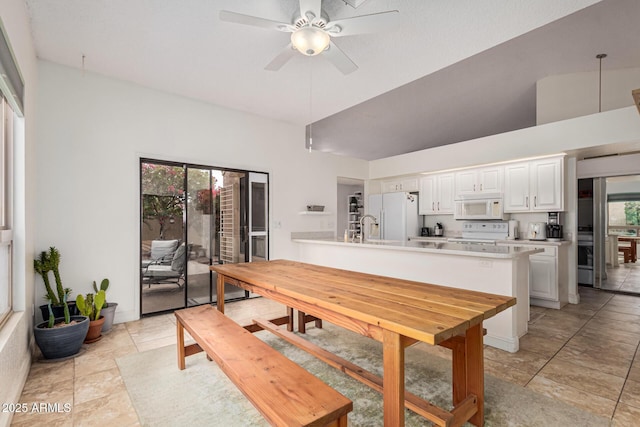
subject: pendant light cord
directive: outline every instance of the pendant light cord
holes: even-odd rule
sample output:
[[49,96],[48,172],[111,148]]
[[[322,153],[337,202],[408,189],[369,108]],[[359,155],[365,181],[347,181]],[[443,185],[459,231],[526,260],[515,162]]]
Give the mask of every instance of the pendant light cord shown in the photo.
[[312,143],[313,145],[312,136],[313,113],[312,107],[313,85],[313,68],[312,66],[310,71],[309,90],[309,121],[310,119],[309,128],[309,143],[308,148],[310,154],[312,151]]
[[608,56],[605,53],[596,55],[596,58],[599,59],[599,108],[598,112],[602,111],[601,107],[602,95],[602,59]]

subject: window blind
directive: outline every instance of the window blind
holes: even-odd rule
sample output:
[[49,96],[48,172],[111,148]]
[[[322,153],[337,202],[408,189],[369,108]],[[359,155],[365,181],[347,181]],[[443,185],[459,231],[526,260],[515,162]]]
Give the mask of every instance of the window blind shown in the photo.
[[22,116],[24,112],[24,82],[21,76],[18,68],[2,23],[0,22],[0,56],[0,90],[16,113]]

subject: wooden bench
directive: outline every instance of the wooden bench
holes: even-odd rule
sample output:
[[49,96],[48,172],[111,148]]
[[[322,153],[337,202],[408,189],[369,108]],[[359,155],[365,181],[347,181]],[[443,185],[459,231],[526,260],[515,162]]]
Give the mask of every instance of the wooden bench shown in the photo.
[[632,262],[632,256],[631,247],[627,246],[619,246],[617,250],[623,254],[623,261],[624,263],[628,263]]
[[[273,426],[326,426],[347,427],[347,415],[353,408],[352,402],[341,394],[258,338],[241,326],[212,307],[206,305],[176,311],[177,327],[178,369],[185,370],[185,357],[203,351],[220,366],[222,370],[265,418]],[[196,344],[184,346],[184,332],[185,328],[195,340]]]

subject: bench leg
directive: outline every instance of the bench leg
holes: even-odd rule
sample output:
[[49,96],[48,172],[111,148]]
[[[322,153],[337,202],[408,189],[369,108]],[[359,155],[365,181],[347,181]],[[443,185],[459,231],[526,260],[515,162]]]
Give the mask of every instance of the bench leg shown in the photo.
[[305,313],[301,311],[298,311],[298,332],[303,334],[306,333]]
[[287,327],[287,331],[292,332],[293,332],[294,328],[294,309],[291,307],[287,307],[287,316],[289,320],[288,321]]
[[176,323],[177,327],[177,346],[178,366],[179,370],[185,370],[185,357],[184,334],[184,327],[178,319]]

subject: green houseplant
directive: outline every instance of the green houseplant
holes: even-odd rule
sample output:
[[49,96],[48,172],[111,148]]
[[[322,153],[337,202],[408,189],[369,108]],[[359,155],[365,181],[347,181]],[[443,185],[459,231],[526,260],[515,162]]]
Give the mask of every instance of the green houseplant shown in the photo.
[[81,294],[76,297],[76,304],[81,314],[88,317],[90,325],[84,342],[87,343],[94,343],[102,338],[101,332],[104,322],[104,318],[101,314],[101,311],[106,299],[106,292],[101,289],[94,295],[93,293],[88,293],[85,297]]
[[[45,286],[46,294],[45,298],[49,303],[40,306],[43,320],[47,321],[49,317],[49,313],[53,312],[54,318],[59,318],[64,316],[64,309],[63,298],[69,295],[71,290],[63,287],[62,281],[60,276],[59,267],[61,258],[59,250],[54,247],[50,247],[48,251],[42,251],[37,259],[34,259],[34,269],[42,278]],[[67,307],[71,315],[77,315],[78,313],[74,301],[67,301]],[[55,289],[51,283],[49,277],[49,272],[53,272],[55,283]],[[51,310],[48,308],[51,304]]]
[[[89,320],[87,316],[72,315],[68,300],[71,289],[63,288],[58,269],[60,258],[59,252],[55,248],[51,247],[48,253],[44,252],[34,262],[34,270],[42,276],[47,292],[46,298],[49,303],[45,305],[46,311],[45,321],[34,326],[34,334],[35,340],[42,353],[43,357],[47,359],[63,359],[73,356],[79,352],[89,327]],[[54,293],[49,281],[49,274],[52,270],[54,272],[58,293]],[[61,312],[60,316],[55,315],[54,308],[59,308]]]
[[[104,323],[102,327],[102,333],[106,333],[110,331],[112,327],[115,313],[118,304],[117,303],[105,301],[104,305],[101,312],[104,317]],[[106,292],[110,284],[109,279],[106,278],[101,281],[99,288],[94,280],[93,282],[93,289],[96,294],[101,290]]]

